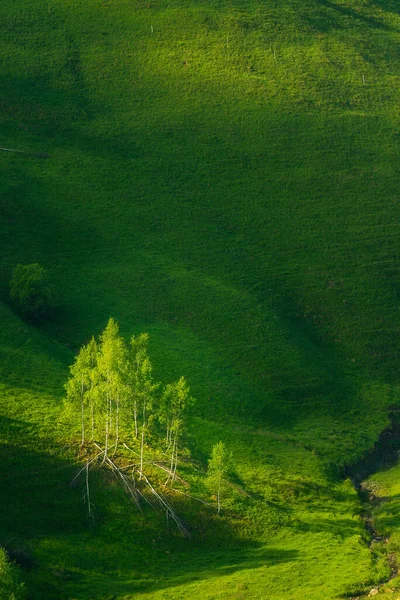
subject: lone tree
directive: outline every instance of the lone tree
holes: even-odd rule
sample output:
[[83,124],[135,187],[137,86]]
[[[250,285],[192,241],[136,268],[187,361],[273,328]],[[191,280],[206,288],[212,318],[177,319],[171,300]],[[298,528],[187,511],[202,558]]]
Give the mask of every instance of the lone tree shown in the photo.
[[229,485],[228,478],[228,474],[230,470],[232,461],[230,452],[228,452],[223,442],[219,441],[213,448],[211,457],[208,462],[208,466],[206,484],[210,492],[216,496],[217,500],[217,512],[220,513],[222,501],[223,497],[227,494]]
[[49,280],[47,271],[38,263],[23,265],[19,264],[14,269],[10,284],[10,293],[11,299],[19,312],[25,317],[39,320],[47,315],[50,310],[54,305],[55,295],[53,288]]

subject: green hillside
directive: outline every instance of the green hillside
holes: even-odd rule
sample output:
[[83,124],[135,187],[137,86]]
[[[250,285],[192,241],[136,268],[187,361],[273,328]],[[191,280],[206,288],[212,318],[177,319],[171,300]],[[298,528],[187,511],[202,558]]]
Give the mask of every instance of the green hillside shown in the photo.
[[[399,174],[400,8],[392,0],[271,0],[183,2],[152,0],[3,0],[0,24],[0,216],[1,490],[0,545],[23,548],[34,564],[21,573],[31,600],[162,598],[324,600],[355,595],[390,576],[384,553],[370,551],[356,491],[343,477],[343,468],[365,455],[389,422],[388,408],[398,405],[398,368],[400,355]],[[186,541],[149,510],[140,515],[117,487],[95,482],[97,527],[87,527],[81,489],[67,486],[77,471],[60,415],[68,367],[80,345],[103,329],[110,315],[118,321],[124,334],[148,332],[156,377],[165,383],[184,374],[197,401],[187,444],[202,474],[213,445],[222,439],[232,451],[238,483],[246,494],[221,516],[180,499],[177,504],[193,528],[192,538]],[[59,294],[57,313],[40,327],[25,323],[10,308],[8,285],[14,265],[38,262],[47,268]]]

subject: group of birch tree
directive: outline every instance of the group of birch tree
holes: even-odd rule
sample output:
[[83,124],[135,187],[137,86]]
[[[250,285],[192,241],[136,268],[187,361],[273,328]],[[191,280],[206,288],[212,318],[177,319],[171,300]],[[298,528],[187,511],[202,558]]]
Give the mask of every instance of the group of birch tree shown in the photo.
[[97,340],[93,338],[81,348],[70,369],[71,375],[66,385],[66,411],[79,433],[80,442],[82,447],[94,444],[102,450],[102,463],[115,456],[120,446],[134,445],[139,459],[138,472],[143,475],[144,458],[150,434],[153,441],[162,448],[168,459],[168,481],[176,479],[176,473],[181,439],[188,409],[193,402],[186,382],[183,377],[163,388],[153,379],[151,363],[148,354],[148,334],[133,335],[127,344],[119,333],[119,327],[115,320],[110,318],[106,327]]
[[[187,485],[177,474],[178,461],[189,408],[194,402],[184,377],[163,387],[153,379],[152,367],[148,354],[148,334],[132,335],[128,343],[120,336],[118,323],[110,317],[106,327],[97,340],[93,338],[80,349],[70,370],[70,377],[66,384],[65,417],[64,421],[72,425],[73,434],[81,449],[80,455],[85,457],[85,464],[73,480],[75,483],[81,475],[85,475],[85,496],[89,517],[93,517],[89,481],[89,466],[100,463],[109,469],[122,484],[138,506],[142,499],[155,508],[159,506],[176,524],[184,535],[188,535],[188,531],[165,494],[166,487],[177,479]],[[221,510],[222,502],[230,495],[228,476],[231,465],[230,453],[220,441],[213,448],[206,475],[205,486],[216,499],[218,514]],[[154,469],[162,471],[167,477],[161,488],[152,482]],[[187,492],[180,492],[191,497]]]

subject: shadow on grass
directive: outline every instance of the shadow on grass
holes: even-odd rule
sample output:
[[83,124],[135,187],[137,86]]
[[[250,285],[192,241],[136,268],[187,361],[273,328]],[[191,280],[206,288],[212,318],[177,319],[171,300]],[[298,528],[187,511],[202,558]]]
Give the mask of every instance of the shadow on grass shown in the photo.
[[375,0],[373,4],[380,7],[384,10],[388,12],[390,12],[400,14],[400,8],[399,4],[397,0]]
[[295,531],[301,533],[310,533],[317,534],[322,532],[327,533],[344,538],[351,537],[357,535],[361,535],[363,532],[358,521],[350,518],[343,518],[336,516],[334,521],[331,516],[326,518],[322,517],[319,513],[318,518],[315,522],[306,522],[302,521],[297,524],[294,528]]
[[75,598],[85,600],[89,598],[107,598],[109,593],[118,596],[142,591],[150,594],[154,592],[172,587],[186,586],[200,580],[215,580],[221,577],[233,574],[246,569],[253,569],[285,563],[297,560],[298,552],[294,550],[279,550],[271,548],[252,548],[244,552],[241,550],[204,553],[200,556],[188,549],[186,556],[175,557],[172,553],[166,562],[154,557],[153,564],[146,570],[139,570],[137,563],[135,571],[120,571],[110,574],[109,578],[105,573],[98,572],[85,583],[85,589],[79,585],[70,586]]
[[[11,535],[16,539],[21,538],[28,539],[38,536],[76,532],[86,526],[85,514],[81,509],[81,498],[75,491],[68,492],[68,484],[76,469],[72,457],[69,461],[42,451],[35,451],[26,447],[9,444],[0,444],[0,450],[1,478],[0,501],[3,508],[0,515],[0,540]],[[9,429],[11,436],[13,431],[21,430],[23,424],[14,422],[13,426]]]
[[399,459],[400,445],[400,417],[395,411],[392,415],[392,421],[391,425],[382,431],[378,439],[374,445],[364,457],[355,464],[347,466],[344,470],[344,475],[350,478],[357,487],[360,487],[361,482],[366,479],[370,475],[379,471],[387,471],[397,464]]
[[[203,516],[196,515],[192,506],[187,514],[186,500],[175,500],[177,513],[185,514],[189,521],[193,518],[193,537],[188,540],[181,537],[173,527],[166,524],[164,515],[143,508],[143,512],[138,511],[114,480],[95,471],[91,475],[91,491],[96,521],[90,525],[86,516],[86,507],[83,502],[84,480],[71,489],[70,482],[78,471],[71,452],[57,453],[56,447],[48,451],[44,442],[36,441],[26,422],[0,417],[0,433],[10,442],[0,444],[0,471],[2,484],[0,488],[0,542],[21,565],[30,600],[52,600],[72,597],[82,600],[134,593],[139,590],[149,591],[187,584],[195,580],[212,579],[239,571],[296,560],[297,551],[286,551],[243,541],[237,537],[228,519],[215,517],[205,512]],[[200,529],[199,525],[206,528],[206,537]]]
[[[342,21],[341,17],[347,18],[353,21],[354,23],[363,25],[373,29],[388,31],[392,32],[394,31],[398,31],[398,29],[390,26],[383,22],[375,18],[361,14],[361,13],[348,7],[336,3],[329,0],[317,0],[317,4],[322,6],[329,10],[326,15],[321,28],[321,20],[317,20],[317,24],[323,32],[332,28],[343,28],[346,24]],[[338,18],[332,20],[332,14],[336,13]]]
[[[337,346],[320,329],[313,319],[313,315],[308,313],[292,293],[283,293],[277,286],[274,292],[275,300],[273,304],[273,310],[278,315],[282,334],[297,351],[299,358],[296,367],[296,379],[287,377],[285,387],[280,383],[280,392],[281,401],[278,405],[281,409],[286,406],[284,425],[286,431],[290,430],[290,426],[315,409],[314,403],[316,399],[318,413],[323,409],[324,414],[336,415],[345,398],[348,406],[349,399],[355,396],[354,384],[349,376],[349,369],[344,356],[340,354]],[[261,419],[270,418],[268,405],[260,414]],[[263,302],[260,295],[258,301]]]

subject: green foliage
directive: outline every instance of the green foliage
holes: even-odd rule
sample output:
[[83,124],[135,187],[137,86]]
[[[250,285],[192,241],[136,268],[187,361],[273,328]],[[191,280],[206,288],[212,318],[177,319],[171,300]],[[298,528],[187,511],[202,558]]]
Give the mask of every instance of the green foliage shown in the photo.
[[16,566],[9,561],[5,552],[1,547],[0,550],[0,600],[22,600],[25,596],[23,583],[21,583],[19,571]]
[[83,445],[85,439],[85,412],[90,411],[90,422],[92,439],[94,435],[94,409],[96,398],[98,395],[96,385],[98,381],[98,375],[96,371],[96,365],[98,356],[97,343],[93,337],[87,345],[82,347],[75,359],[74,363],[70,368],[71,376],[68,380],[65,386],[67,397],[67,411],[70,417],[79,409],[81,416],[81,440]]
[[119,326],[111,317],[97,342],[93,337],[89,344],[82,347],[70,369],[71,375],[65,386],[66,391],[65,410],[66,421],[72,423],[72,432],[77,431],[76,423],[80,422],[81,436],[81,447],[89,440],[104,444],[104,458],[108,458],[108,452],[112,442],[114,456],[120,441],[134,443],[140,436],[140,474],[143,470],[143,460],[147,433],[158,423],[165,428],[167,451],[172,447],[168,480],[175,480],[179,450],[179,442],[185,427],[188,410],[195,402],[189,395],[189,389],[183,376],[176,383],[167,385],[160,400],[155,393],[161,385],[154,382],[152,375],[152,365],[147,353],[148,335],[144,334],[131,338],[129,347],[119,333]]
[[232,458],[231,453],[228,452],[223,442],[219,441],[213,448],[211,457],[208,462],[207,476],[206,481],[207,486],[211,492],[216,496],[217,502],[217,512],[220,513],[221,507],[230,490],[229,486],[228,475],[232,467]]
[[178,381],[172,384],[168,384],[165,388],[162,395],[158,412],[158,421],[166,428],[166,441],[167,451],[172,447],[170,463],[170,468],[174,478],[176,472],[178,461],[179,444],[183,433],[187,427],[187,414],[195,401],[190,395],[190,390],[183,376]]
[[50,310],[54,307],[55,299],[55,294],[47,272],[41,265],[37,263],[25,265],[20,264],[15,267],[10,284],[10,296],[13,303],[19,312],[26,317],[36,319],[41,319],[48,316]]

